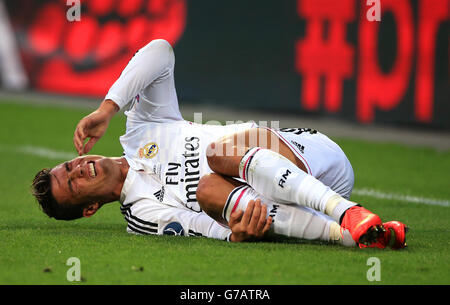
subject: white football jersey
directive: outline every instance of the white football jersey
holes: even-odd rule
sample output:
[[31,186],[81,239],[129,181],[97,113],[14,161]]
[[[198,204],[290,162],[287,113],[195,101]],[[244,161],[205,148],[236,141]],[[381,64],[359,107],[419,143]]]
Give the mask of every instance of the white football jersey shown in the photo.
[[[182,120],[164,123],[152,123],[144,122],[132,126],[120,139],[124,151],[124,155],[133,170],[143,170],[154,175],[158,187],[164,186],[165,192],[169,192],[180,203],[186,208],[196,212],[202,211],[196,199],[196,191],[201,176],[213,172],[208,165],[206,151],[208,145],[223,136],[245,130],[257,126],[253,123],[247,123],[224,126],[198,124]],[[155,198],[162,202],[168,197]]]

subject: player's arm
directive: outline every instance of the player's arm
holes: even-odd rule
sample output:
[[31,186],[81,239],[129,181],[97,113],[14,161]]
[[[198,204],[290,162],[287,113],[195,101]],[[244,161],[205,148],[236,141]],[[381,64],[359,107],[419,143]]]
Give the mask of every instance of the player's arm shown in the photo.
[[[78,124],[75,131],[73,140],[76,149],[79,155],[88,153],[94,145],[105,133],[111,119],[118,111],[122,109],[140,92],[152,84],[152,82],[165,73],[173,56],[173,49],[167,41],[159,39],[160,40],[154,40],[138,51],[129,62],[119,77],[111,87],[108,93],[98,109],[82,119]],[[89,142],[85,143],[86,139]]]
[[204,213],[199,213],[166,205],[148,200],[144,200],[135,204],[125,212],[125,217],[128,222],[128,226],[127,231],[131,233],[147,234],[195,236],[200,236],[236,242],[240,242],[250,240],[260,239],[269,231],[271,222],[266,220],[258,214],[252,216],[256,205],[250,204],[246,211],[236,213],[230,222],[230,228],[223,226]]
[[162,39],[158,39],[152,41],[136,52],[118,78],[110,88],[105,98],[113,101],[122,109],[138,94],[140,93],[156,80],[165,75],[172,72],[173,68],[174,56],[172,46],[166,41]]

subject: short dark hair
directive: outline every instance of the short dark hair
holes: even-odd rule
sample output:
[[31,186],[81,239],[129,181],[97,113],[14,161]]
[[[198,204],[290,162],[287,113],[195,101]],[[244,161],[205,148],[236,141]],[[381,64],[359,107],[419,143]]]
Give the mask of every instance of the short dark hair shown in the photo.
[[40,206],[45,214],[58,220],[72,220],[83,217],[83,208],[87,205],[85,204],[79,205],[63,203],[59,203],[54,197],[52,193],[51,184],[51,168],[44,168],[38,172],[33,180],[31,187],[32,194],[37,200]]

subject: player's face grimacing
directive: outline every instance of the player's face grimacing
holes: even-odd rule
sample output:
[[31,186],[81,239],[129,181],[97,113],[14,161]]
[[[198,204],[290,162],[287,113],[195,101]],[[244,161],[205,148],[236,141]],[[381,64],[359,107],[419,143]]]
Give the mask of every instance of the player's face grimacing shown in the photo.
[[116,200],[120,191],[121,179],[122,175],[120,158],[111,158],[95,155],[79,157],[74,159],[60,164],[53,168],[50,173],[52,176],[51,181],[52,193],[56,201],[73,204],[96,203],[101,204],[112,200]]

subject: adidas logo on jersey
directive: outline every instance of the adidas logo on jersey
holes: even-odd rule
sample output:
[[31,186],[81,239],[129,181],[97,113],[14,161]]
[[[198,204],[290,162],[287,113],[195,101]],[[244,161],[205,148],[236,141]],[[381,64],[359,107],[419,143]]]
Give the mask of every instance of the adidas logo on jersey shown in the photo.
[[153,194],[158,200],[160,202],[162,202],[164,198],[164,196],[165,190],[163,185],[161,189],[161,190],[158,191]]

